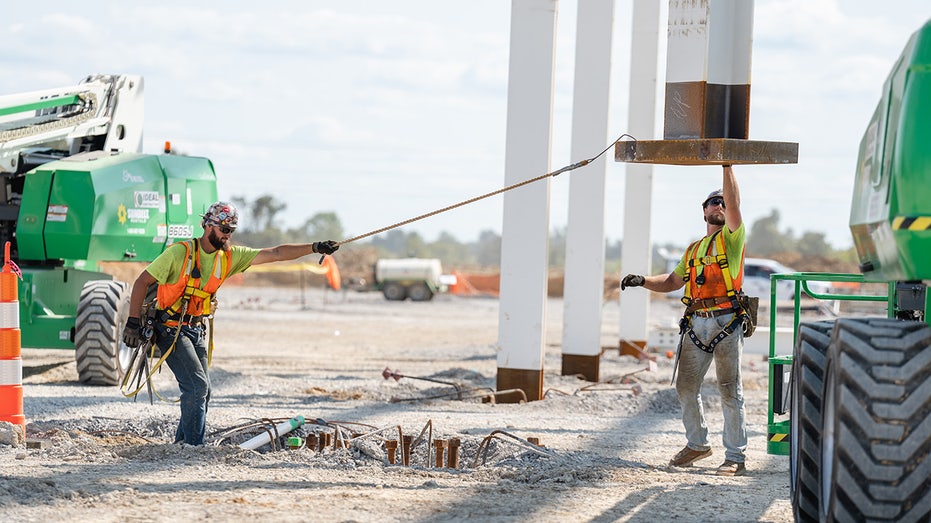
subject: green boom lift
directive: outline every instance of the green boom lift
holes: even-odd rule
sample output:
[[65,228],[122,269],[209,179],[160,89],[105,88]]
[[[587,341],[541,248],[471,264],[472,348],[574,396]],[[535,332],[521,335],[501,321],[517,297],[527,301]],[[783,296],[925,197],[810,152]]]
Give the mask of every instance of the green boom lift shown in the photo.
[[11,258],[23,272],[18,291],[21,344],[24,348],[74,349],[80,382],[116,386],[127,370],[129,351],[120,341],[129,303],[130,285],[100,271],[100,262],[150,261],[175,241],[191,238],[199,231],[200,215],[217,197],[215,172],[210,160],[169,154],[142,155],[143,80],[140,76],[93,75],[72,86],[0,97],[0,189],[5,197],[0,202],[0,245],[10,244]]
[[[931,327],[927,324],[930,297],[925,288],[931,279],[931,21],[910,38],[884,85],[883,94],[861,141],[850,220],[861,274],[824,274],[806,273],[773,275],[770,311],[770,399],[768,452],[790,455],[791,497],[797,521],[927,521],[931,515],[931,459]],[[800,323],[799,297],[802,292],[819,299],[885,302],[884,315]],[[776,347],[776,283],[784,278],[795,282],[794,347],[790,356],[778,354],[793,347]],[[873,283],[885,290],[877,295],[812,293],[807,284],[811,281]]]

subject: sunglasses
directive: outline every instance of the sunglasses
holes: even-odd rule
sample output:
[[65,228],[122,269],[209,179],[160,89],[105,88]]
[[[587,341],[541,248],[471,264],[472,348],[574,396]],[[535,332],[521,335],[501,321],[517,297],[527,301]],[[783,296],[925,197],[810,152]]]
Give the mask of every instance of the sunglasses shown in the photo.
[[724,199],[721,197],[715,197],[708,200],[708,201],[704,203],[703,208],[708,208],[706,207],[711,206],[720,205],[723,209],[725,206]]
[[216,226],[220,231],[221,233],[226,234],[232,234],[235,230],[235,228],[224,225],[218,225],[220,226]]

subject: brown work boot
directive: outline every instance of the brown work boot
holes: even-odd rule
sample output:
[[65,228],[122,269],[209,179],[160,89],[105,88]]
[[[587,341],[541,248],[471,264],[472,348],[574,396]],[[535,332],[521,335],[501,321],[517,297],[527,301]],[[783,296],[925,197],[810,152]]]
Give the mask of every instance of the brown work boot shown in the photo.
[[702,450],[694,450],[687,446],[686,446],[670,461],[669,465],[677,467],[689,467],[696,461],[712,456],[712,449]]
[[725,460],[724,463],[717,468],[716,475],[721,476],[743,476],[746,472],[745,463],[741,462],[737,462],[729,460]]

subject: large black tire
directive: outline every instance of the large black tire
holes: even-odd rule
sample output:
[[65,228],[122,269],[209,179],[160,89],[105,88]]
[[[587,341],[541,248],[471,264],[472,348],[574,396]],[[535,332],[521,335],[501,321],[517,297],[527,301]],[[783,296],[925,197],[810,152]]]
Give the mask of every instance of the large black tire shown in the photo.
[[402,284],[391,282],[384,284],[382,290],[383,294],[386,299],[390,301],[404,301],[407,297],[407,290]]
[[128,316],[130,293],[126,282],[103,280],[87,282],[83,287],[78,304],[76,321],[75,352],[79,380],[83,383],[108,386],[117,385],[128,368],[132,351],[122,343],[122,331]]
[[407,295],[411,300],[416,302],[429,301],[433,298],[434,294],[428,286],[424,283],[417,283],[410,285],[407,289]]
[[837,321],[826,361],[823,406],[821,478],[821,514],[824,521],[927,521],[931,515],[931,462],[928,458],[931,441],[931,328],[927,323],[883,318],[843,319]]
[[792,504],[795,520],[801,522],[817,522],[819,506],[819,471],[821,458],[822,392],[825,360],[834,326],[834,320],[799,324],[792,375],[792,392],[790,443],[790,480]]

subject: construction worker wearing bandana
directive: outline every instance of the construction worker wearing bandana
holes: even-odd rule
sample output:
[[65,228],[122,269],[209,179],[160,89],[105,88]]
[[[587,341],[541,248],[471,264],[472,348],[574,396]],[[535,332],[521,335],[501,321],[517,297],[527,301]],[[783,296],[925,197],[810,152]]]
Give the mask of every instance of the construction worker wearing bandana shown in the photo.
[[670,466],[687,467],[697,461],[711,456],[712,452],[708,439],[708,430],[703,413],[700,391],[704,377],[714,360],[724,416],[723,439],[726,460],[716,470],[717,475],[732,476],[744,474],[747,433],[740,367],[745,325],[749,323],[749,317],[740,304],[745,239],[746,234],[740,211],[740,197],[737,182],[731,166],[723,166],[723,189],[711,193],[702,203],[707,236],[690,245],[674,270],[668,274],[647,276],[628,274],[622,279],[621,288],[642,286],[652,291],[664,293],[686,287],[683,300],[687,308],[680,324],[682,333],[677,358],[679,376],[675,383],[681,406],[687,444],[670,462]]
[[212,301],[217,290],[228,277],[243,272],[253,265],[294,259],[314,253],[330,255],[340,247],[337,242],[330,240],[305,244],[286,244],[263,249],[257,249],[230,244],[230,238],[238,226],[238,211],[231,203],[221,201],[212,204],[203,216],[201,237],[172,245],[154,260],[135,280],[131,294],[129,316],[124,329],[123,341],[128,347],[137,348],[143,341],[141,314],[147,291],[151,284],[157,284],[157,304],[155,316],[155,341],[179,384],[181,417],[174,442],[195,445],[204,444],[207,408],[210,396],[209,357],[205,329],[205,319],[212,314]]

